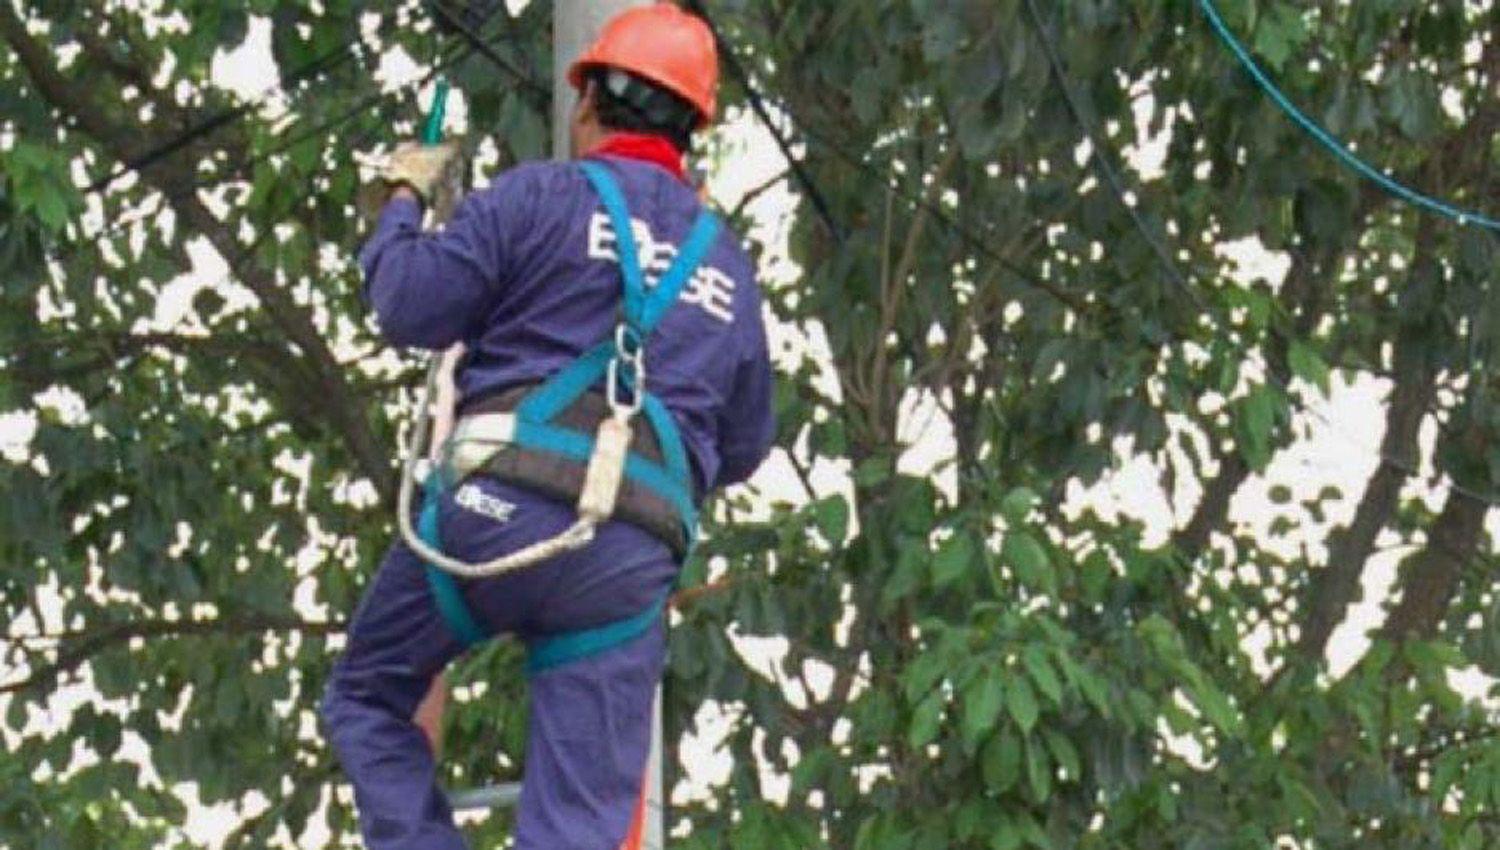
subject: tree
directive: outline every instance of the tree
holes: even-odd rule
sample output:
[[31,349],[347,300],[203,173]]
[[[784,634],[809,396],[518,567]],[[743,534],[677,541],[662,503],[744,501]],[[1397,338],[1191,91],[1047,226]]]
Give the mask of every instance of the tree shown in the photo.
[[[1500,673],[1495,565],[1485,524],[1496,481],[1494,239],[1418,212],[1349,175],[1279,114],[1216,41],[1193,4],[1172,0],[806,2],[727,0],[708,9],[792,136],[833,220],[823,221],[803,184],[789,223],[798,278],[769,288],[775,318],[819,345],[783,356],[778,460],[807,486],[804,497],[776,505],[745,491],[715,504],[674,615],[667,723],[678,741],[705,704],[728,710],[729,780],[674,811],[684,847],[987,848],[1488,847],[1500,839],[1500,754],[1493,706],[1457,693],[1450,672]],[[171,20],[80,2],[21,12],[0,5],[4,407],[37,417],[30,445],[4,466],[0,534],[9,679],[0,836],[21,846],[188,846],[176,783],[193,782],[202,801],[250,802],[229,847],[289,844],[311,822],[346,838],[353,821],[311,717],[341,624],[388,536],[396,432],[410,407],[414,370],[381,347],[356,299],[355,149],[411,135],[416,86],[376,99],[368,72],[397,45],[426,65],[446,59],[468,99],[472,134],[494,138],[499,163],[543,153],[543,101],[429,26],[417,3],[379,17],[359,3],[186,5]],[[1297,102],[1402,180],[1478,209],[1500,209],[1490,174],[1500,107],[1488,96],[1500,67],[1492,3],[1281,3],[1224,2],[1226,17]],[[453,781],[513,776],[521,754],[518,651],[498,644],[462,662],[460,697],[448,725]],[[1276,464],[1326,425],[1313,412],[1336,385],[1375,378],[1386,388],[1381,456],[1358,489],[1310,491]],[[287,102],[283,113],[219,90],[208,73],[215,52],[241,43],[250,17],[268,21]],[[1329,670],[1326,651],[1384,547],[1407,551],[1374,644],[1349,672]],[[1132,460],[1150,462],[1182,509],[1170,534],[1073,496]],[[538,79],[548,64],[544,3],[487,24],[496,48]],[[162,314],[202,243],[227,264],[226,283],[198,291],[180,317]],[[919,403],[953,441],[934,473],[919,470],[908,448]],[[1287,264],[1284,279],[1245,279],[1224,247],[1250,238]],[[163,140],[208,123],[210,131],[96,193],[78,188],[141,161]],[[1232,509],[1236,496],[1265,491],[1277,507],[1263,530]],[[768,661],[735,649],[744,635],[780,638],[787,652]],[[1164,140],[1159,171],[1124,152]],[[104,698],[64,712],[78,680]],[[507,825],[498,817],[475,834],[496,841]]]

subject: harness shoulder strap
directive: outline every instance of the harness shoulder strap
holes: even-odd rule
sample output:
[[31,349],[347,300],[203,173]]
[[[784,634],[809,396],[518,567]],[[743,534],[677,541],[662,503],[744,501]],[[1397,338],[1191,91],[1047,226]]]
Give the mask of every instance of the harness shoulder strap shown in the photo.
[[[700,213],[672,264],[650,291],[646,293],[626,200],[611,172],[601,163],[584,160],[579,164],[605,207],[616,235],[617,252],[622,275],[623,301],[627,320],[644,341],[674,305],[713,245],[720,229],[719,218],[705,209]],[[602,378],[615,351],[615,340],[611,338],[590,349],[576,361],[551,377],[523,400],[517,409],[518,418],[540,423],[548,422]],[[667,437],[658,430],[658,437]]]
[[579,164],[584,175],[592,185],[604,206],[616,238],[616,253],[623,280],[624,314],[628,323],[638,327],[646,290],[627,202],[615,179],[607,167],[597,161],[581,160]]
[[623,282],[624,311],[627,322],[643,337],[651,333],[675,303],[715,242],[720,228],[718,217],[706,209],[700,212],[671,265],[648,294],[645,286],[627,204],[617,182],[607,167],[597,162],[584,160],[580,165],[605,207],[615,233]]

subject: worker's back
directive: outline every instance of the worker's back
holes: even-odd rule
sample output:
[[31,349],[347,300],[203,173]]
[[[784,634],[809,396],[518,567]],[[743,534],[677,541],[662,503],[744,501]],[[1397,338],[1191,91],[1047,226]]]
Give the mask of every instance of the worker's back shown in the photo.
[[460,850],[465,844],[443,800],[431,752],[411,717],[448,661],[494,634],[513,634],[526,645],[530,700],[528,740],[514,842],[515,850],[615,850],[644,806],[643,786],[654,696],[667,654],[665,604],[697,532],[699,502],[709,491],[747,477],[768,452],[773,430],[771,371],[751,262],[682,177],[684,154],[716,115],[717,41],[707,25],[670,2],[632,7],[613,18],[568,72],[580,96],[570,116],[570,139],[584,162],[522,164],[465,200],[442,230],[422,231],[422,202],[446,209],[441,196],[457,145],[398,146],[384,174],[391,195],[361,256],[368,296],[389,342],[438,350],[462,341],[468,352],[457,373],[462,408],[436,473],[427,476],[421,510],[408,510],[418,450],[404,466],[400,531],[349,627],[347,648],[331,676],[322,716],[354,787],[366,840],[372,850]]
[[[395,341],[437,347],[462,339],[468,352],[457,375],[462,410],[498,392],[546,379],[613,332],[620,317],[620,274],[613,230],[599,198],[576,163],[538,162],[511,168],[486,189],[468,196],[449,229],[452,246],[464,253],[486,289],[476,296],[462,281],[432,280],[422,295],[412,295],[410,285],[383,287],[380,273],[372,277],[369,291],[386,335]],[[699,493],[743,479],[764,456],[772,431],[765,335],[752,265],[732,232],[725,229],[647,344],[647,386],[674,414],[694,465]],[[637,248],[649,288],[670,263],[701,208],[692,187],[660,165],[608,155],[600,158],[616,177],[629,206]],[[455,304],[452,289],[467,295]]]

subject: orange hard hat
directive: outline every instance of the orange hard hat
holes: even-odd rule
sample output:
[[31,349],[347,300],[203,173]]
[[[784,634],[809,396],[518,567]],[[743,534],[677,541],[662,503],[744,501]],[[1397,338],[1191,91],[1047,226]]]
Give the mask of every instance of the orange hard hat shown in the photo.
[[569,82],[581,91],[588,68],[604,66],[627,71],[678,95],[692,105],[700,114],[700,127],[711,122],[715,114],[718,77],[718,58],[713,34],[704,21],[669,2],[658,3],[627,9],[606,23],[599,37],[571,66],[568,73]]

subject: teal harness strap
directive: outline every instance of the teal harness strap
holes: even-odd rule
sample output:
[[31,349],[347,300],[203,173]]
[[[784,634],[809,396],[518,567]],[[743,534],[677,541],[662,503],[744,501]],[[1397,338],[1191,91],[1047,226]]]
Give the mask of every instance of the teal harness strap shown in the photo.
[[595,655],[633,640],[646,633],[661,618],[668,596],[663,595],[647,609],[634,616],[589,629],[565,633],[537,640],[528,645],[526,670],[528,675],[535,675],[544,671]]
[[675,260],[661,278],[643,306],[639,327],[642,334],[649,334],[676,303],[682,290],[696,272],[716,240],[720,227],[719,219],[705,209],[696,219],[688,235],[682,244]]
[[[526,395],[516,408],[515,446],[555,454],[586,465],[593,455],[595,436],[551,423],[554,418],[611,373],[610,365],[619,355],[632,355],[680,298],[717,238],[721,223],[706,209],[698,216],[669,268],[648,291],[625,198],[609,169],[599,162],[583,161],[578,164],[600,198],[615,234],[622,285],[623,340],[612,337],[597,345]],[[663,456],[661,465],[632,452],[626,456],[624,477],[656,493],[673,506],[683,521],[689,548],[696,536],[697,508],[687,454],[679,430],[666,406],[628,373],[620,376],[621,383],[639,398],[646,421],[655,432]],[[594,655],[640,637],[659,621],[666,604],[665,594],[644,612],[601,626],[533,641],[528,647],[528,676]],[[426,573],[437,607],[454,634],[467,648],[488,638],[463,599],[455,577],[429,564]],[[437,472],[430,479],[418,528],[423,540],[438,548],[437,503],[443,484]],[[619,351],[621,343],[631,350]]]
[[[685,540],[690,551],[695,544],[697,533],[697,508],[691,492],[691,474],[689,469],[684,445],[676,425],[665,405],[653,395],[647,394],[644,398],[643,410],[649,422],[658,435],[668,480],[673,484],[672,493],[664,493],[660,487],[653,487],[659,494],[667,497],[677,508],[684,524]],[[627,457],[627,474],[631,459]]]
[[[645,292],[634,236],[620,237],[620,233],[629,233],[630,218],[624,197],[608,168],[598,162],[584,161],[579,164],[604,206],[616,233],[626,319],[641,344],[676,303],[714,243],[721,227],[718,218],[706,210],[697,217],[671,265],[649,292]],[[592,452],[593,436],[549,424],[554,417],[605,376],[610,359],[617,353],[614,338],[599,344],[530,393],[517,407],[516,443],[528,449],[553,452],[585,463]],[[691,476],[680,434],[668,410],[656,397],[638,386],[629,389],[641,393],[644,411],[662,449],[666,469],[632,453],[627,460],[626,474],[675,506],[682,520],[690,544],[696,535],[697,515]]]
[[[516,423],[516,444],[537,450],[552,453],[585,464],[593,454],[593,439],[581,432],[554,425],[521,420]],[[625,476],[655,491],[674,506],[680,513],[689,512],[696,513],[690,490],[666,468],[631,452],[626,459]]]
[[552,377],[523,399],[515,410],[519,420],[543,423],[548,422],[605,375],[608,363],[614,352],[614,340],[609,340],[594,347]]
[[639,261],[639,254],[626,201],[615,180],[606,167],[598,162],[583,160],[578,164],[602,201],[616,237],[618,263],[623,277],[623,308],[626,321],[644,334],[649,330],[639,326],[646,289]]
[[[437,608],[453,635],[466,649],[487,640],[490,635],[477,621],[463,597],[455,577],[430,563],[425,563],[425,570],[427,582]],[[418,532],[423,541],[435,549],[441,549],[441,539],[438,510],[442,486],[440,473],[434,470],[429,476],[425,485],[424,502],[418,521]]]

